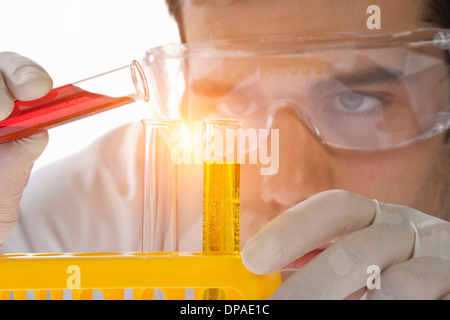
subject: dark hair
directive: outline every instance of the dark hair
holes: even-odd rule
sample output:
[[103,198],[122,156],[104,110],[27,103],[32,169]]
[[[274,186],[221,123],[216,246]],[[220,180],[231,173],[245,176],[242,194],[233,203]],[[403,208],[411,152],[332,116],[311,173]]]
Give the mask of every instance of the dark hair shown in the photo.
[[178,25],[179,29],[180,41],[185,42],[184,28],[180,27],[183,25],[182,21],[181,6],[181,2],[184,0],[166,0],[166,4],[167,4],[170,15],[174,18]]
[[428,0],[427,11],[424,18],[424,22],[430,23],[438,27],[445,28],[450,28],[450,0]]

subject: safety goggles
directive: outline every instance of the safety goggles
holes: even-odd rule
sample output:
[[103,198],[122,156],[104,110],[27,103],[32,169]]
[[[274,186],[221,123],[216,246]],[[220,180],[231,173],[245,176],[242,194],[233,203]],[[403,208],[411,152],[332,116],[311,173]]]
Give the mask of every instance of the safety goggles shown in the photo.
[[402,32],[341,33],[275,36],[167,45],[149,50],[146,54],[143,65],[148,77],[151,94],[153,116],[160,118],[183,118],[187,123],[204,118],[234,118],[245,119],[243,130],[270,129],[276,127],[282,129],[287,116],[281,117],[286,112],[304,125],[324,143],[334,147],[355,150],[378,150],[401,147],[427,139],[450,129],[450,74],[449,70],[450,30],[434,29],[420,29]]

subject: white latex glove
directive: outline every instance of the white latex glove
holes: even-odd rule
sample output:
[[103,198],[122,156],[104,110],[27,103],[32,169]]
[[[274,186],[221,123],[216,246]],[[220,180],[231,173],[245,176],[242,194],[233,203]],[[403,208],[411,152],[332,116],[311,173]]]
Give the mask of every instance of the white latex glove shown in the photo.
[[[359,298],[363,296],[370,299],[450,299],[450,223],[407,207],[380,203],[345,191],[334,190],[320,193],[297,205],[277,217],[249,241],[243,249],[243,262],[250,271],[259,274],[263,274],[279,269],[325,243],[334,241],[329,247],[289,277],[273,295],[271,299],[330,299]],[[379,278],[375,279],[375,268],[379,268],[381,274]]]
[[[18,218],[19,208],[23,190],[27,184],[32,167],[34,162],[43,151],[47,144],[48,140],[47,132],[43,132],[32,136],[11,142],[0,144],[0,248],[13,229]],[[12,52],[0,52],[0,120],[7,118],[13,110],[14,104],[14,99],[21,100],[32,100],[42,97],[50,91],[53,85],[50,77],[44,69],[29,59]]]

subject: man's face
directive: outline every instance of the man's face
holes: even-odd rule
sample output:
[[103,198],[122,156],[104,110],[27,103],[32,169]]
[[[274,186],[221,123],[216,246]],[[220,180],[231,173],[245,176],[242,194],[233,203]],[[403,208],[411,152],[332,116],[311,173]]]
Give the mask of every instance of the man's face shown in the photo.
[[[448,157],[444,153],[446,146],[443,142],[443,135],[406,147],[382,151],[348,151],[332,148],[320,142],[291,108],[279,108],[271,119],[271,129],[279,129],[279,171],[273,175],[261,175],[260,166],[247,164],[242,166],[241,189],[242,204],[241,225],[241,246],[262,227],[280,213],[319,192],[331,189],[342,189],[387,203],[406,205],[440,217],[449,210],[447,202],[449,197],[448,182]],[[370,1],[353,0],[343,1],[318,0],[312,1],[270,0],[220,1],[184,0],[182,7],[183,31],[187,42],[269,35],[318,32],[370,32],[365,23],[369,16],[366,12],[368,6],[374,4],[381,8],[382,30],[387,31],[415,29],[426,26],[421,21],[424,10],[423,1],[403,0],[392,1],[388,0]],[[273,78],[265,77],[265,86],[272,96],[290,94],[289,90]],[[442,72],[439,76],[427,75],[442,86],[445,93],[448,86],[446,75]],[[417,90],[423,86],[416,88],[417,100],[428,101],[435,98],[430,92]],[[304,81],[296,90],[305,90],[311,86],[312,81]],[[391,57],[393,63],[402,63],[401,59],[397,61]],[[441,101],[449,96],[441,96]]]

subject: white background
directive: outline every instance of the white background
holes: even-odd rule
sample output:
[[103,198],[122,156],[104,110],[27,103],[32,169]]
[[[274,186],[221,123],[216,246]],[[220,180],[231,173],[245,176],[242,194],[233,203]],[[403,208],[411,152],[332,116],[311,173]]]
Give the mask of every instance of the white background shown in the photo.
[[[178,33],[176,24],[169,14],[164,0],[5,0],[0,0],[0,51],[14,51],[33,59],[46,69],[51,76],[55,87],[74,82],[129,64],[134,58],[140,62],[148,48],[179,41]],[[35,164],[35,169],[83,148],[100,135],[124,123],[141,120],[147,113],[147,105],[138,103],[119,108],[49,130],[50,140],[47,148]]]

